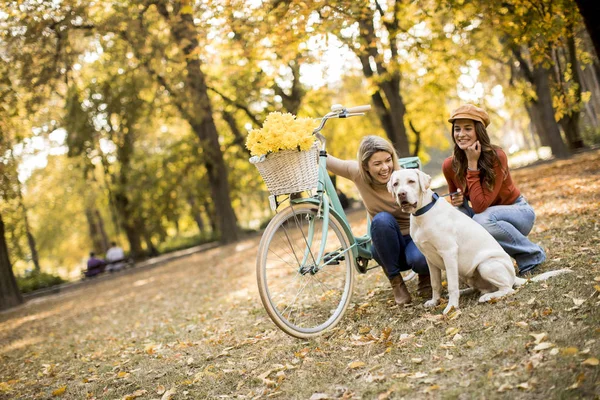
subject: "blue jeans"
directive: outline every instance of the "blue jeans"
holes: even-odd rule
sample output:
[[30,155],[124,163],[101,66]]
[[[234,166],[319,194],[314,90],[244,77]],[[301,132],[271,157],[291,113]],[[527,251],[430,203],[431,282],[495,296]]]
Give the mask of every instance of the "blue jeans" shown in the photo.
[[485,228],[497,241],[501,246],[517,263],[520,272],[525,271],[538,264],[542,263],[546,259],[546,255],[543,249],[538,245],[531,242],[527,237],[531,230],[535,221],[535,212],[523,196],[519,196],[515,202],[511,205],[507,205],[491,206],[481,213],[475,214],[469,205],[467,199],[458,209],[470,217]]
[[385,212],[381,212],[376,214],[371,223],[370,231],[373,244],[373,255],[375,259],[383,268],[387,276],[390,280],[399,275],[403,271],[411,269],[418,274],[424,275],[429,275],[428,265],[424,256],[415,245],[410,235],[402,235],[400,228],[396,220],[392,214]]

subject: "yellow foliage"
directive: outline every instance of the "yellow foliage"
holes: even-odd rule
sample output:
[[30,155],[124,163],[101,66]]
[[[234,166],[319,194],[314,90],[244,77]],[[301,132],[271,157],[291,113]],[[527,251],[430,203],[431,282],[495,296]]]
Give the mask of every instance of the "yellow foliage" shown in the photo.
[[290,113],[272,112],[267,117],[262,128],[251,130],[247,139],[246,146],[254,157],[284,150],[295,150],[306,151],[311,147],[315,140],[312,132],[316,125],[315,121],[309,118],[298,118]]

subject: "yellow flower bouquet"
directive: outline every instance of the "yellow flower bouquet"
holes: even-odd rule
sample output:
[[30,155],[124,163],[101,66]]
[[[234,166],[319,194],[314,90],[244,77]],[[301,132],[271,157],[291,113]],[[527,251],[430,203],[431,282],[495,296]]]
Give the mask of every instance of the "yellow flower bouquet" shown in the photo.
[[272,112],[267,117],[262,128],[251,130],[245,143],[252,156],[249,161],[256,166],[268,189],[272,195],[289,194],[311,189],[317,186],[318,178],[318,146],[312,133],[316,125],[315,120],[308,118],[299,118],[289,113]]
[[247,138],[246,145],[252,156],[259,156],[285,150],[291,150],[304,151],[309,150],[316,138],[311,134],[316,126],[315,120],[308,118],[298,118],[290,113],[272,112],[267,117],[262,128],[251,130]]

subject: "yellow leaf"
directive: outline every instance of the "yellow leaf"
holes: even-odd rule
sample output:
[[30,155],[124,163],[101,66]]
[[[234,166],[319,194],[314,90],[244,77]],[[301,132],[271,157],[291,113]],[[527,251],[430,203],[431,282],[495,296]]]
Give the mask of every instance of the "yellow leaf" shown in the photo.
[[600,285],[594,285],[594,287],[596,290],[596,291],[600,292]]
[[348,364],[348,368],[352,369],[356,369],[362,367],[366,365],[364,362],[360,361],[354,361]]
[[599,361],[597,358],[593,357],[591,357],[582,362],[582,365],[594,366],[598,366],[599,365]]
[[187,6],[182,7],[180,13],[183,14],[193,14],[193,7],[191,5],[187,5]]
[[12,389],[8,383],[6,382],[0,382],[0,393],[6,393],[11,391]]
[[52,392],[52,396],[60,396],[64,394],[66,390],[66,388],[68,387],[64,386],[57,389]]
[[145,396],[144,395],[148,392],[145,390],[138,390],[134,392],[125,396],[124,396],[122,400],[133,400],[139,397]]
[[126,376],[127,374],[127,372],[123,371],[121,371],[116,375],[120,378],[122,378]]
[[451,328],[447,328],[446,333],[446,335],[451,336],[452,336],[458,333],[459,332],[459,328],[453,327],[449,327]]
[[578,353],[578,349],[575,347],[566,347],[568,348],[561,349],[561,354],[566,356],[575,355]]

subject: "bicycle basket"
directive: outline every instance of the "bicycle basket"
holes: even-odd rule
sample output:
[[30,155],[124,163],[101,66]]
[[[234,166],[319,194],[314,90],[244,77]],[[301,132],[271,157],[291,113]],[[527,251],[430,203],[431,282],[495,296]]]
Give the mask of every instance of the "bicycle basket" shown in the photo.
[[317,187],[318,179],[318,142],[315,142],[309,150],[303,151],[286,150],[272,153],[266,156],[256,157],[251,157],[250,162],[256,166],[268,189],[272,195],[277,195],[294,193],[312,189]]

